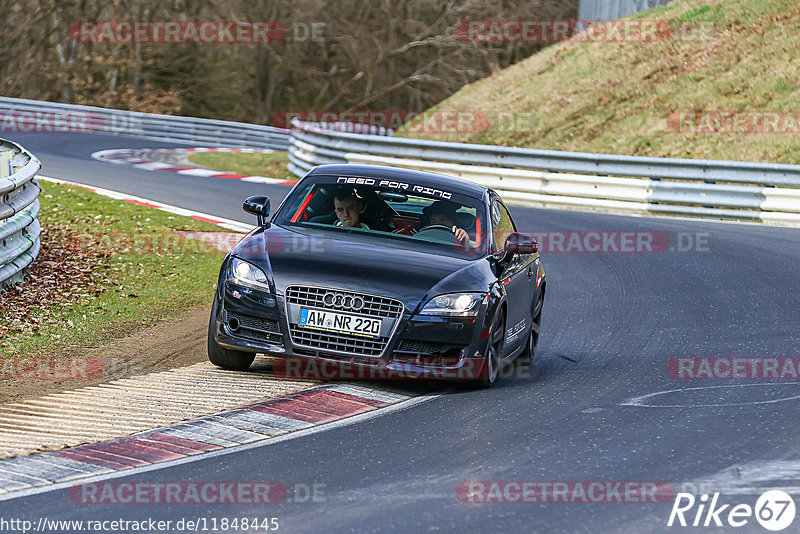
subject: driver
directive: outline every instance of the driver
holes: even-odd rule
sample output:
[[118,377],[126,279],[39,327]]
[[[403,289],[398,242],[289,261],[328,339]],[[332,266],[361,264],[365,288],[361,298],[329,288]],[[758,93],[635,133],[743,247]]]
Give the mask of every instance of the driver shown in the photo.
[[456,213],[460,205],[448,200],[439,200],[422,209],[423,219],[426,222],[424,227],[419,230],[421,231],[430,226],[445,226],[453,233],[457,241],[474,248],[477,245],[469,239],[467,231],[461,228],[457,227],[455,223]]
[[357,196],[354,188],[346,187],[337,189],[334,193],[334,211],[338,219],[335,223],[336,226],[340,226],[356,228],[368,229],[370,227],[360,221],[360,217],[364,212],[366,208],[366,204],[364,200]]

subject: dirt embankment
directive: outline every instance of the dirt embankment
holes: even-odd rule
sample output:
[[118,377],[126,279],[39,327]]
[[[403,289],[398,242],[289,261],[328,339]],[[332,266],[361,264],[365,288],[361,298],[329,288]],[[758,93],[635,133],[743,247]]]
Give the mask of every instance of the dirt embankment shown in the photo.
[[[65,354],[28,359],[16,357],[0,360],[4,378],[0,383],[0,403],[8,403],[73,389],[105,383],[118,379],[186,366],[206,359],[206,339],[209,310],[198,310],[179,320],[164,322],[145,327],[100,347],[81,351],[72,349]],[[59,378],[64,376],[76,377],[67,379]]]
[[[182,230],[197,233],[219,230],[215,226],[104,198],[80,189],[49,184],[41,196],[41,252],[22,283],[0,293],[0,403],[12,402],[193,364],[207,359],[205,346],[211,296],[222,253],[190,237],[182,238]],[[155,244],[176,244],[173,249]]]

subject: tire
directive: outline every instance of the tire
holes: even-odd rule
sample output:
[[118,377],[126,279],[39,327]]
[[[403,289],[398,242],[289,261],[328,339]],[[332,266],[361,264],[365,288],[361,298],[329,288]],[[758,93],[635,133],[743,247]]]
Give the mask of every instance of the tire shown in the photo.
[[532,312],[532,319],[530,331],[527,344],[524,350],[517,359],[521,363],[532,363],[535,356],[535,349],[538,344],[540,334],[542,307],[543,309],[543,296],[540,295]]
[[214,338],[214,331],[216,327],[217,303],[216,298],[215,299],[209,322],[208,331],[208,340],[207,349],[209,361],[215,365],[227,369],[241,371],[247,370],[255,359],[255,353],[251,353],[227,349],[219,345]]
[[497,379],[500,370],[502,349],[504,344],[505,322],[502,312],[498,312],[495,320],[489,331],[489,341],[484,355],[485,365],[481,377],[474,382],[476,386],[486,388],[493,386]]

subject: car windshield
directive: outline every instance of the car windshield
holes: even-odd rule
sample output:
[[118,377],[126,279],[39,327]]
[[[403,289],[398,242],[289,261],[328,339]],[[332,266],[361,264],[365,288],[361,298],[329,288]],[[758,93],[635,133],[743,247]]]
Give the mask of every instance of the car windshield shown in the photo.
[[377,179],[329,176],[316,176],[304,181],[286,200],[273,220],[275,224],[293,229],[336,234],[338,239],[367,240],[380,240],[382,245],[412,248],[473,257],[484,253],[487,247],[485,216],[485,210],[481,201],[471,197],[437,189]]

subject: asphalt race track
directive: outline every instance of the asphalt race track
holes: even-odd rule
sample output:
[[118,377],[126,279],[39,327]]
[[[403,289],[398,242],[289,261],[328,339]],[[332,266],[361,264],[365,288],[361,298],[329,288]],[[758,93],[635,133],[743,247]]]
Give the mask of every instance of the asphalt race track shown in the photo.
[[[800,230],[764,226],[657,218],[644,218],[511,207],[520,231],[571,236],[571,232],[647,232],[670,239],[662,252],[560,252],[543,242],[542,259],[549,279],[542,338],[533,367],[514,365],[490,391],[443,386],[444,395],[372,418],[244,450],[120,478],[117,482],[277,481],[290,488],[318,486],[316,503],[291,493],[284,503],[269,505],[75,505],[65,489],[0,502],[0,515],[29,519],[85,519],[278,518],[280,532],[656,532],[687,530],[667,525],[674,498],[661,503],[549,502],[468,503],[458,499],[457,488],[467,481],[609,482],[654,481],[669,483],[676,492],[705,487],[720,493],[720,503],[753,505],[764,489],[789,488],[800,492],[800,443],[795,410],[800,409],[800,385],[797,380],[731,379],[675,379],[666,372],[669,359],[681,357],[800,357]],[[6,135],[42,159],[42,174],[119,191],[244,222],[255,222],[239,208],[246,195],[268,193],[275,207],[289,188],[141,170],[94,161],[88,155],[100,149],[170,146],[146,140],[94,135]],[[724,531],[765,532],[752,517],[744,527]]]

